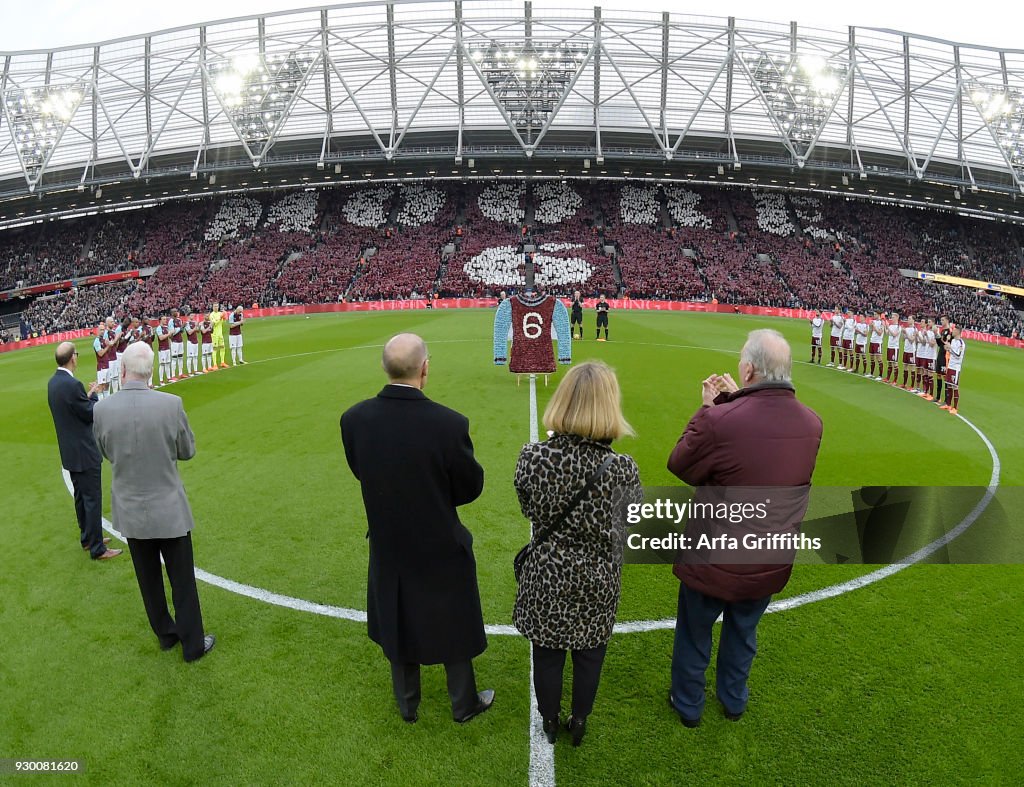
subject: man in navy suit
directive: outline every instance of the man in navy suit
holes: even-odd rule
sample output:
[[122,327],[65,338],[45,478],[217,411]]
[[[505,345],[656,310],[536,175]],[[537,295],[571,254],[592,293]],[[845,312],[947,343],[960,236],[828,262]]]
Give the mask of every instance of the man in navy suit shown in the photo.
[[63,342],[56,348],[55,357],[58,368],[48,382],[48,400],[56,432],[62,465],[68,472],[73,483],[75,508],[81,535],[82,548],[89,551],[92,559],[105,560],[121,555],[122,549],[107,549],[108,539],[102,536],[102,523],[101,457],[92,430],[94,404],[99,400],[95,393],[98,384],[92,383],[87,394],[83,385],[74,376],[79,355],[72,342]]

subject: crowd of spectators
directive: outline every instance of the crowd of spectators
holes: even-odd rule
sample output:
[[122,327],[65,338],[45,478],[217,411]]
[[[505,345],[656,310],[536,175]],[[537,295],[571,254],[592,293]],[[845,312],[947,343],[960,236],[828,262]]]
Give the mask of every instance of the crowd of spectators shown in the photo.
[[691,228],[711,229],[714,223],[713,218],[705,213],[701,204],[704,199],[703,195],[690,189],[679,186],[664,186],[664,192],[668,211],[675,225],[680,227]]
[[127,312],[127,302],[139,285],[138,280],[132,280],[70,289],[53,296],[37,299],[25,310],[23,317],[32,331],[41,335],[62,331],[93,327],[101,320],[111,316],[118,320]]
[[623,201],[621,224],[608,235],[614,239],[623,290],[633,298],[657,298],[687,300],[703,299],[706,293],[706,285],[695,265],[694,260],[684,254],[682,241],[672,233],[627,221],[625,215],[637,216],[632,211],[636,204]]
[[540,227],[534,236],[542,252],[556,252],[558,256],[570,256],[585,262],[590,276],[582,277],[585,270],[581,265],[577,267],[582,278],[570,282],[567,276],[565,285],[548,285],[551,291],[561,295],[569,295],[578,288],[586,297],[593,297],[599,294],[613,296],[619,291],[612,260],[605,256],[603,248],[605,240],[598,228],[594,227],[586,217],[584,212],[580,212],[556,225]]
[[[435,292],[443,296],[491,296],[524,280],[525,262],[520,243],[535,242],[536,283],[562,296],[578,289],[587,294],[626,292],[633,297],[690,299],[827,309],[840,305],[859,310],[883,309],[918,314],[950,313],[949,317],[971,327],[1005,333],[1019,329],[1019,317],[1009,302],[960,288],[929,286],[900,275],[899,268],[931,270],[1008,283],[1021,282],[1021,255],[1015,229],[1005,224],[964,219],[956,215],[834,198],[685,185],[647,185],[548,181],[528,190],[524,184],[378,186],[320,192],[304,191],[264,200],[233,196],[218,203],[198,200],[111,215],[39,224],[0,233],[0,275],[8,287],[153,265],[159,270],[146,281],[105,290],[91,287],[34,302],[27,313],[38,331],[77,327],[121,306],[135,313],[156,314],[172,307],[206,309],[214,300],[237,304],[401,298]],[[529,233],[521,225],[532,205],[535,224]],[[606,245],[616,249],[612,260],[604,255]]]
[[417,184],[402,186],[400,194],[402,204],[397,217],[397,222],[400,227],[415,228],[438,220],[438,214],[449,200],[446,192],[440,189]]
[[387,220],[391,211],[391,201],[394,190],[391,186],[384,185],[366,188],[357,190],[348,197],[344,204],[342,211],[345,220],[350,224],[365,228],[373,228],[382,226]]
[[954,321],[968,329],[1008,336],[1024,337],[1024,323],[1019,312],[1014,309],[1011,303],[1001,297],[963,287],[930,283],[919,283],[919,287],[926,292],[927,301],[932,305],[935,314],[948,316]]
[[525,216],[524,202],[526,194],[525,184],[521,182],[513,183],[503,182],[486,186],[480,190],[475,201],[484,217],[498,223],[507,224],[521,225]]
[[642,186],[624,185],[621,190],[618,208],[619,219],[622,224],[653,225],[658,221],[660,208],[657,189],[653,186]]
[[278,278],[272,283],[268,297],[271,303],[319,303],[337,301],[343,298],[357,269],[363,262],[363,254],[365,250],[380,243],[381,232],[373,227],[363,227],[343,224],[323,236],[318,243],[284,265]]
[[90,274],[101,274],[135,269],[138,265],[138,254],[141,241],[146,211],[140,210],[120,213],[108,218],[104,218],[96,229],[88,249],[85,261],[80,265],[80,269]]
[[234,197],[223,200],[216,214],[203,234],[206,241],[220,241],[247,237],[255,230],[263,213],[263,206],[258,200],[248,197]]
[[583,200],[579,193],[564,181],[548,181],[539,184],[534,188],[533,196],[535,204],[534,221],[539,224],[555,225],[575,216],[582,206]]
[[271,204],[267,211],[266,226],[275,225],[280,233],[311,233],[317,226],[318,213],[317,208],[317,192],[304,190],[300,192],[293,192]]
[[753,197],[756,213],[756,220],[758,229],[765,233],[786,237],[794,234],[795,228],[790,218],[789,212],[785,197],[782,193],[754,190]]
[[222,259],[225,264],[216,266],[205,279],[195,298],[197,303],[205,305],[215,303],[249,306],[254,303],[263,304],[267,302],[267,294],[283,265],[292,253],[300,253],[314,241],[310,233],[294,232],[261,232],[250,240],[234,242],[221,249]]

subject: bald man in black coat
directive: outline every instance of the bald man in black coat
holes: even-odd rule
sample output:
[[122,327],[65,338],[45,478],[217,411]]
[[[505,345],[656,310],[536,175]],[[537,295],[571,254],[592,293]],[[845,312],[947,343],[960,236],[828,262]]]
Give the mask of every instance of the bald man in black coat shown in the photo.
[[420,693],[420,664],[445,664],[453,718],[462,723],[487,710],[493,701],[493,690],[477,691],[471,659],[485,651],[486,643],[470,532],[461,524],[455,507],[474,501],[483,489],[483,469],[474,459],[467,418],[429,399],[422,393],[429,367],[425,343],[414,334],[399,334],[386,344],[382,363],[390,381],[376,397],[356,404],[341,416],[342,441],[349,466],[361,485],[368,525],[369,553],[367,616],[369,634],[391,662],[394,693],[403,719],[416,722]]

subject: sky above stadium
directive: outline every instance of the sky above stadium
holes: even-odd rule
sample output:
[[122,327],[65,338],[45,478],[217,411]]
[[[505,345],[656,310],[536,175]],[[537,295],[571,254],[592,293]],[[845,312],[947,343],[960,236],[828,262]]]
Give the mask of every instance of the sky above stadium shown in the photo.
[[[661,11],[736,17],[740,19],[786,22],[793,20],[805,26],[842,29],[849,25],[888,28],[967,43],[1010,48],[1024,48],[1020,30],[1024,29],[1024,4],[1007,0],[975,0],[971,4],[955,5],[947,12],[940,3],[911,0],[899,4],[888,0],[861,0],[855,3],[830,3],[819,0],[776,0],[770,4],[760,0],[728,0],[724,2],[680,3],[676,0],[600,0],[582,5],[600,5],[610,11],[618,9]],[[148,3],[125,0],[35,0],[31,2],[5,3],[4,23],[0,29],[0,51],[40,49],[101,41],[221,19],[320,5],[314,0],[166,0]],[[579,0],[534,0],[535,14],[545,8],[577,7]]]

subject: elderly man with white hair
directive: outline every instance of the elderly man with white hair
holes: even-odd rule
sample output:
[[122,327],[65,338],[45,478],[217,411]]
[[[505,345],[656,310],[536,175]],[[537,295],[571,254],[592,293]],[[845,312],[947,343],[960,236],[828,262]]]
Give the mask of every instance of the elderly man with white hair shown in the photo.
[[[791,380],[792,363],[790,346],[780,332],[766,329],[751,331],[740,355],[738,385],[729,374],[708,376],[702,383],[702,406],[690,420],[669,459],[668,470],[695,488],[694,504],[742,495],[745,488],[757,487],[757,497],[774,501],[764,520],[740,523],[735,530],[757,530],[758,535],[798,533],[822,435],[821,417],[797,400]],[[744,563],[742,555],[695,560],[692,554],[680,554],[674,571],[680,583],[669,703],[686,727],[698,726],[705,704],[705,672],[710,659],[713,625],[720,615],[723,620],[717,661],[716,692],[727,720],[737,721],[745,711],[749,695],[747,681],[756,651],[756,628],[772,597],[786,586],[792,570],[792,560],[751,558]],[[721,522],[691,515],[685,532],[696,544],[697,534]]]
[[[113,467],[111,492],[113,524],[127,540],[149,621],[162,649],[169,650],[181,641],[185,662],[196,661],[212,649],[216,637],[205,634],[195,579],[191,533],[194,525],[191,510],[178,472],[177,461],[191,459],[195,454],[195,440],[179,397],[149,389],[154,356],[151,346],[140,342],[130,345],[122,357],[122,387],[119,393],[101,401],[94,407],[93,428],[101,452]],[[165,563],[176,617],[169,614],[164,588],[161,557]]]

